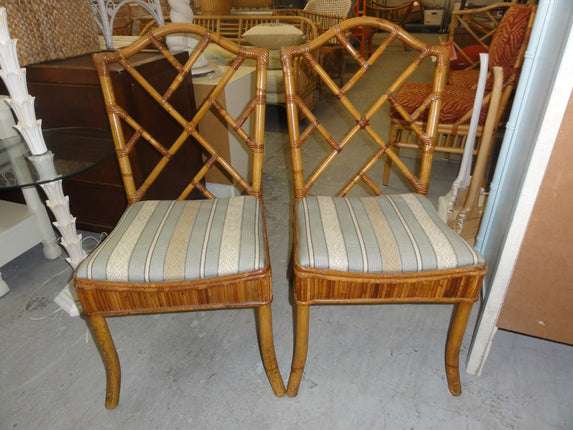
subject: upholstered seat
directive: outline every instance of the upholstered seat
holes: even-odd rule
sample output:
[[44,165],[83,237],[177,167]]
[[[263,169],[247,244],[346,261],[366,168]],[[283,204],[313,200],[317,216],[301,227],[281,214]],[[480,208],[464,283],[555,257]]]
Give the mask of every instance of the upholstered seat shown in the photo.
[[261,206],[259,200],[251,195],[230,198],[183,201],[141,201],[130,206],[123,215],[117,226],[101,245],[81,263],[77,270],[77,276],[85,280],[138,283],[151,282],[172,282],[202,279],[260,270],[265,267],[264,237]]
[[[468,124],[470,119],[466,114],[472,110],[475,97],[475,89],[450,85],[444,87],[444,93],[440,116],[440,122],[450,124],[458,123]],[[432,90],[431,84],[421,83],[408,83],[403,85],[396,97],[396,102],[406,110],[411,116],[419,106],[420,100],[424,100],[431,94]],[[484,106],[480,115],[480,125],[485,122],[487,106]],[[426,121],[426,113],[424,110],[422,116],[414,118],[417,121]],[[391,116],[395,118],[399,117],[395,108],[390,108]]]
[[393,273],[443,270],[476,265],[484,263],[483,258],[441,220],[432,203],[426,198],[417,194],[404,194],[357,198],[324,196],[311,196],[301,199],[297,205],[298,234],[296,244],[299,265],[309,268],[360,273]]

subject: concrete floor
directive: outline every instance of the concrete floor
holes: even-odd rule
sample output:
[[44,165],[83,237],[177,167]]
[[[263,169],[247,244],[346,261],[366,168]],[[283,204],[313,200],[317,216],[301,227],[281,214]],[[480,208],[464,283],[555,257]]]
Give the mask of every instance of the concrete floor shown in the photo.
[[[421,429],[573,429],[573,347],[503,331],[498,333],[482,377],[463,373],[467,352],[479,305],[475,307],[461,351],[462,396],[450,396],[445,379],[444,360],[445,338],[451,312],[450,305],[316,306],[311,311],[310,347],[304,376],[297,398],[274,398],[260,360],[253,310],[231,310],[110,318],[109,322],[123,367],[120,405],[113,411],[104,409],[105,375],[100,356],[82,318],[59,312],[42,319],[59,308],[51,301],[71,276],[71,270],[64,260],[45,261],[38,246],[4,266],[1,273],[12,290],[0,300],[0,429]],[[273,310],[275,348],[283,379],[288,381],[293,345],[293,311],[286,271],[289,249],[289,188],[287,178],[287,140],[283,109],[269,109],[265,182],[265,201],[273,274],[274,301]],[[457,159],[436,158],[430,196],[433,201],[447,190],[457,171]],[[402,191],[402,185],[394,177],[388,192]],[[42,283],[64,270],[31,297]]]

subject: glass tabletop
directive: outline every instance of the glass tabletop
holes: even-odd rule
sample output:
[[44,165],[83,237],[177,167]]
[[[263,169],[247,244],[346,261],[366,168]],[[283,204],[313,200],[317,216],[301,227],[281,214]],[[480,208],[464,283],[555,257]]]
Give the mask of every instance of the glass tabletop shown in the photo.
[[9,189],[18,188],[46,183],[72,176],[80,173],[97,165],[114,154],[113,140],[110,131],[98,128],[78,127],[47,129],[42,132],[48,149],[48,154],[36,155],[31,154],[23,138],[19,135],[12,137],[0,139],[0,189]]

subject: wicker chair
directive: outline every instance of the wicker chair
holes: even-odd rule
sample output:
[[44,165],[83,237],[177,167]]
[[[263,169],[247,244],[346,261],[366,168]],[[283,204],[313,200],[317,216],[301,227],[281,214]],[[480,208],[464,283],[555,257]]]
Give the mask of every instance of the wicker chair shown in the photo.
[[[305,17],[316,23],[319,35],[325,32],[332,27],[346,20],[351,7],[351,0],[310,0],[302,10],[298,9],[278,9],[273,12],[276,14],[296,15]],[[316,54],[324,69],[327,70],[332,77],[339,80],[341,86],[343,85],[344,77],[344,50],[337,38],[333,38],[324,44]]]
[[[422,22],[424,11],[422,3],[418,0],[411,0],[397,6],[388,6],[374,1],[368,2],[364,0],[364,11],[363,15],[385,19],[397,24],[402,27],[408,23]],[[371,53],[372,47],[372,41],[374,33],[371,31],[367,33],[363,32],[358,39],[360,42],[360,48],[368,57]],[[368,46],[368,50],[364,52],[366,44]]]
[[[536,5],[530,4],[512,4],[505,13],[492,37],[489,47],[490,71],[496,66],[503,67],[504,77],[502,96],[497,115],[496,131],[507,109],[518,80],[535,15]],[[434,151],[449,154],[459,154],[463,153],[469,129],[469,124],[473,110],[473,103],[479,74],[479,70],[450,70],[448,74],[448,84],[445,89],[437,137],[433,145]],[[405,122],[397,110],[390,110],[391,128],[389,142],[397,151],[401,148],[419,149],[424,145],[410,130],[410,124]],[[415,113],[420,101],[433,91],[429,83],[409,83],[403,87],[396,97],[398,102],[411,115],[413,120],[421,124],[425,121],[424,115]],[[476,154],[479,148],[488,105],[491,96],[489,93],[484,97],[477,135]],[[387,157],[383,177],[383,183],[388,185],[392,160]],[[487,91],[491,90],[493,81],[490,77],[486,86]]]
[[[408,114],[395,102],[395,94],[403,83],[422,65],[427,65],[434,74],[432,95],[420,103],[420,110],[429,110],[429,119],[423,128],[413,126],[421,139],[431,143],[436,133],[441,97],[446,78],[448,51],[446,47],[425,45],[394,24],[372,17],[351,18],[326,32],[314,41],[301,46],[283,48],[281,54],[286,81],[289,140],[294,186],[294,231],[292,262],[292,273],[296,315],[295,348],[287,394],[292,397],[297,394],[307,356],[310,306],[328,304],[402,303],[415,302],[456,304],[446,348],[446,374],[451,394],[460,395],[459,350],[473,302],[477,300],[486,267],[483,258],[440,219],[431,202],[422,195],[414,193],[385,195],[368,174],[386,154],[402,165],[381,136],[380,111],[391,104],[407,118]],[[367,60],[355,53],[353,57],[360,67],[341,89],[311,54],[336,35],[350,53],[350,42],[343,36],[358,25],[389,33],[387,38]],[[296,93],[294,64],[298,61],[308,61],[334,95],[314,115]],[[384,67],[385,50],[393,43],[407,43],[418,56],[398,71],[391,67]],[[380,86],[369,89],[367,102],[359,79],[370,70],[378,75]],[[344,134],[331,134],[332,122],[349,125]],[[359,197],[370,191],[376,196]],[[433,55],[436,59],[435,67],[430,61]],[[318,150],[306,149],[317,144]],[[349,151],[353,151],[353,158],[347,158]]]
[[[113,52],[95,54],[94,58],[98,71],[127,196],[130,205],[114,230],[79,266],[75,275],[75,285],[83,310],[101,350],[107,376],[106,408],[114,408],[119,402],[120,368],[118,357],[105,317],[124,315],[198,310],[252,307],[257,309],[261,353],[265,369],[275,395],[282,396],[285,392],[274,352],[271,313],[271,272],[261,191],[264,137],[266,72],[268,63],[268,49],[241,47],[196,25],[190,24],[167,24],[148,33],[129,46]],[[200,53],[212,42],[235,58],[203,103],[188,113],[178,106],[180,102],[192,100],[190,69]],[[161,178],[181,156],[185,159],[185,150],[200,146],[205,164],[198,171],[188,172],[189,180],[182,183],[176,200],[143,200],[156,185],[161,190]],[[255,60],[256,89],[253,97],[239,116],[234,118],[218,98],[245,59]],[[217,142],[210,141],[200,132],[204,118],[220,121],[233,131],[238,142],[242,142],[250,161],[250,172],[242,172],[217,150]],[[143,77],[135,67],[139,52],[153,47],[173,66],[171,85],[154,87],[155,70]],[[141,106],[125,106],[115,96],[110,74],[112,68],[122,67],[150,96],[141,99]],[[241,196],[217,199],[203,184],[206,173],[216,168],[230,177],[243,192]],[[160,114],[180,127],[181,132],[170,142],[155,140],[153,131],[145,128],[143,116]],[[195,34],[200,38],[200,43],[191,54],[171,55],[163,43],[165,36],[175,33]],[[135,161],[140,150],[155,150],[158,162],[152,166],[139,166]],[[203,195],[201,200],[188,200],[193,189]],[[245,127],[251,120],[253,127],[250,134]]]

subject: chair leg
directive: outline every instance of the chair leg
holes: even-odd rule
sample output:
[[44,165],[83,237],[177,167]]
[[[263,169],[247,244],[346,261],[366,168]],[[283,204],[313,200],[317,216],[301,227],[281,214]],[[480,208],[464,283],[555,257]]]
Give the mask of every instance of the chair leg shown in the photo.
[[[392,151],[398,156],[400,148],[395,143],[399,141],[399,132],[398,127],[391,123],[390,135],[389,133],[388,143]],[[385,163],[383,173],[383,178],[382,182],[384,186],[388,185],[392,164],[392,160],[387,154],[385,158]]]
[[120,365],[116,349],[105,318],[99,317],[88,317],[93,330],[94,337],[98,345],[101,352],[106,372],[106,394],[105,407],[109,409],[115,408],[118,404],[120,391],[121,373]]
[[459,368],[459,353],[467,324],[473,304],[465,302],[459,302],[456,306],[448,337],[446,348],[446,375],[449,389],[452,395],[457,396],[461,395],[461,386]]
[[264,367],[271,386],[274,393],[277,397],[284,397],[286,390],[279,369],[276,357],[274,346],[272,324],[271,304],[268,304],[263,306],[258,307],[259,325],[259,333],[261,348],[261,353]]
[[296,397],[302,377],[307,356],[308,346],[309,324],[309,306],[305,305],[297,304],[296,309],[296,322],[295,345],[294,353],[287,390],[287,395],[290,397]]
[[[392,160],[389,156],[385,156],[385,161],[383,173],[383,180],[382,182],[384,186],[388,185],[389,180],[391,172],[392,164]],[[393,145],[392,150],[396,155],[399,155],[399,148],[398,146],[394,146]]]

